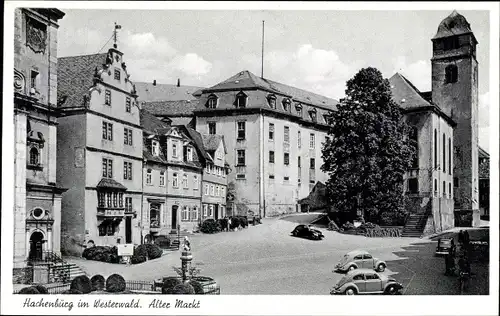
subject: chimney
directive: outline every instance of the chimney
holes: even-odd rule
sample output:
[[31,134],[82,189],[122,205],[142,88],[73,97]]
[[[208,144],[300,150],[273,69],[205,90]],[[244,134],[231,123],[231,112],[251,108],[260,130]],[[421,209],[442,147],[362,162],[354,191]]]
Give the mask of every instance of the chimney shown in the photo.
[[153,86],[156,86],[156,80],[153,80]]
[[180,87],[180,78],[178,78],[177,83],[177,87]]

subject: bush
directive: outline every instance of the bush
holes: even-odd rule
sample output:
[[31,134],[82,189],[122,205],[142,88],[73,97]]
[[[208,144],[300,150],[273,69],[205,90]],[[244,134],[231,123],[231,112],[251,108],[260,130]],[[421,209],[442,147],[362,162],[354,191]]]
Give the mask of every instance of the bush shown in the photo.
[[377,227],[379,228],[367,229],[365,230],[367,231],[363,234],[367,237],[400,237],[401,235],[401,230],[397,228],[383,228]]
[[205,233],[210,234],[216,233],[221,231],[221,228],[218,222],[213,219],[206,219],[206,220],[202,222],[201,229],[200,227],[201,232]]
[[342,230],[350,230],[355,229],[354,224],[348,221],[349,222],[344,223],[342,226]]
[[72,280],[70,287],[70,289],[73,289],[78,291],[84,294],[90,293],[92,290],[92,285],[90,280],[87,276],[83,275],[82,276],[78,276]]
[[165,277],[164,279],[163,277],[162,294],[172,294],[172,291],[175,286],[182,284],[182,282],[180,278],[174,277]]
[[174,287],[171,292],[173,293],[171,294],[195,294],[194,287],[189,284],[179,284]]
[[238,219],[240,224],[243,228],[246,228],[248,225],[248,221],[247,217],[243,216],[237,216]]
[[227,228],[228,220],[227,218],[223,218],[218,220],[218,224],[221,228],[221,230],[225,230]]
[[154,240],[154,244],[160,247],[161,248],[166,248],[170,247],[171,243],[171,241],[170,237],[161,235],[163,236],[159,236]]
[[40,294],[49,294],[47,288],[44,286],[40,284],[36,284],[38,285],[34,285],[34,286]]
[[193,280],[192,280],[188,283],[193,287],[195,294],[204,294],[204,290],[203,286],[200,282]]
[[144,262],[149,259],[155,259],[161,257],[163,253],[163,251],[158,245],[152,244],[144,244],[140,245],[134,249],[134,254],[131,258],[131,262],[132,264],[136,264]]
[[93,247],[87,248],[83,251],[82,255],[85,259],[90,260],[105,262],[112,263],[118,263],[119,261],[117,247],[99,246],[95,246]]
[[26,287],[21,289],[18,293],[19,294],[40,294],[36,287],[32,286],[28,287]]
[[105,287],[105,278],[101,275],[97,274],[99,275],[95,275],[90,279],[92,290],[92,291],[103,290]]
[[83,294],[83,293],[75,289],[71,289],[67,290],[61,293],[64,294]]
[[106,283],[106,291],[114,293],[118,292],[122,292],[126,289],[126,285],[125,280],[121,275],[117,274],[113,274],[107,278]]
[[238,217],[233,217],[232,216],[231,221],[230,229],[234,229],[240,226],[241,222],[240,224],[240,218]]
[[147,258],[146,257],[141,255],[142,256],[139,256],[133,255],[130,260],[131,262],[131,264],[139,264],[147,261]]

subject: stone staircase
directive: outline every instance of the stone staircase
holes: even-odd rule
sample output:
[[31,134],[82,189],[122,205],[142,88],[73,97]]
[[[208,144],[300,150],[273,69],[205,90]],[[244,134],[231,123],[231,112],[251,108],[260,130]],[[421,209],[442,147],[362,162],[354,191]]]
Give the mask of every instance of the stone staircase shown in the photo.
[[33,266],[41,266],[46,267],[43,269],[47,269],[47,283],[52,284],[61,284],[70,283],[76,276],[87,275],[78,265],[73,263],[69,263],[64,260],[57,254],[53,252],[49,251],[43,253],[43,259],[31,262]]
[[422,237],[425,227],[425,223],[426,225],[428,215],[425,213],[416,213],[414,214],[410,214],[407,219],[401,236],[404,237],[414,237],[418,238]]

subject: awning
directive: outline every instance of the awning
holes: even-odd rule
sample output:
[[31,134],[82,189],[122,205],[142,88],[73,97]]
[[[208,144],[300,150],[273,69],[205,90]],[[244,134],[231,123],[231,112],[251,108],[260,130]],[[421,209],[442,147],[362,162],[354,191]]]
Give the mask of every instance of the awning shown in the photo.
[[125,186],[114,180],[109,178],[102,178],[98,184],[97,187],[98,188],[112,189],[119,190],[127,190],[127,188]]

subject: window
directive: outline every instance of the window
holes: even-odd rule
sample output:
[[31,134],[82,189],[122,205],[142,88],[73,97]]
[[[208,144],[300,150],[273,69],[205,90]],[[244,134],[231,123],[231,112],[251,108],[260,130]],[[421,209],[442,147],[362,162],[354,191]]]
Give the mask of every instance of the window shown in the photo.
[[315,158],[310,158],[310,169],[315,169]]
[[[442,149],[442,153],[443,169],[443,173],[446,173],[446,137],[444,133],[443,134]],[[442,191],[445,192],[446,190]]]
[[274,163],[275,161],[274,155],[274,151],[269,151],[269,163]]
[[436,178],[434,181],[434,195],[437,196],[438,192],[438,183]]
[[298,167],[300,171],[301,165],[301,158],[299,155],[298,160]]
[[284,179],[284,181],[289,181],[289,177],[287,176],[285,176]]
[[35,71],[36,70],[31,70],[31,78],[30,76],[31,84],[31,89],[35,90],[32,92],[38,92],[38,86],[39,72]]
[[316,108],[315,110],[314,108],[310,110],[309,113],[311,120],[311,121],[316,122],[317,120],[317,113]]
[[98,207],[105,207],[105,193],[103,192],[98,192]]
[[284,153],[284,165],[289,165],[289,153]]
[[379,279],[378,275],[374,274],[367,274],[365,275],[366,277],[367,282],[369,280],[379,280]]
[[152,183],[152,169],[147,169],[146,180],[146,184],[151,185]]
[[132,180],[132,162],[124,162],[124,180]]
[[174,143],[172,145],[172,155],[173,157],[177,157],[178,156],[177,145],[178,144]]
[[283,110],[286,112],[290,112],[291,108],[291,103],[290,99],[286,98],[285,98],[282,103],[283,106]]
[[124,128],[124,144],[132,146],[132,130],[127,128]]
[[452,37],[444,39],[443,46],[445,47],[443,47],[445,51],[459,48],[460,46],[458,37],[454,36],[456,37]]
[[274,140],[274,125],[273,123],[269,123],[269,140]]
[[205,184],[204,189],[205,189],[204,192],[205,195],[209,195],[209,185],[207,184]]
[[183,175],[183,181],[182,179],[183,184],[183,188],[186,189],[188,189],[189,188],[188,183],[188,175],[186,174]]
[[198,177],[199,176],[195,175],[193,177],[193,188],[194,190],[198,190],[199,188],[199,182]]
[[310,147],[308,148],[313,149],[315,148],[315,134],[311,133],[310,136]]
[[109,192],[106,194],[107,202],[107,207],[112,207],[112,194],[113,193]]
[[208,207],[205,203],[203,206],[203,217],[207,217],[208,213]]
[[107,89],[105,91],[105,104],[111,106],[111,91]]
[[113,207],[116,208],[118,207],[118,199],[117,192],[113,192]]
[[454,177],[454,187],[457,188],[459,187],[459,181],[458,177]]
[[102,127],[102,137],[103,139],[112,141],[113,139],[112,134],[113,136],[113,124],[108,122],[103,122]]
[[210,193],[211,196],[215,196],[215,186],[214,185],[210,185],[210,191],[211,195]]
[[298,131],[298,148],[301,148],[301,133],[302,132]]
[[187,159],[188,161],[192,161],[193,159],[193,151],[191,147],[187,147]]
[[210,170],[212,169],[212,165],[210,164],[208,164],[207,167],[207,172],[209,175],[212,171]]
[[275,109],[276,109],[276,97],[275,95],[271,95],[269,96],[268,97],[268,103],[270,107],[270,108]]
[[244,140],[245,138],[245,122],[243,121],[241,122],[237,122],[237,139],[240,140]]
[[39,154],[38,149],[33,147],[33,148],[30,149],[29,156],[29,164],[32,165],[38,165],[39,163]]
[[113,222],[107,221],[102,221],[104,222],[99,225],[99,236],[113,236],[115,231],[115,226],[114,228]]
[[191,211],[191,217],[190,215],[191,221],[197,221],[198,219],[198,210],[196,206],[194,206]]
[[160,171],[160,186],[165,186],[165,171]]
[[220,189],[221,189],[221,196],[224,197],[226,196],[225,191],[225,187],[222,186]]
[[184,206],[181,213],[182,219],[184,221],[188,221],[189,219],[189,208],[186,206]]
[[214,122],[208,122],[208,128],[209,134],[213,135],[216,134],[216,123]]
[[120,80],[120,76],[121,74],[119,69],[114,69],[114,79],[116,80]]
[[452,188],[451,181],[448,186],[448,193],[450,199],[452,196]]
[[302,117],[302,105],[299,103],[298,102],[295,106],[296,112],[297,110],[297,115],[301,117]]
[[285,143],[289,143],[290,139],[289,128],[290,127],[286,126],[284,128],[284,141]]
[[239,108],[245,108],[247,104],[247,96],[242,92],[240,92],[236,97],[236,107]]
[[357,274],[359,275],[355,275],[353,278],[353,280],[358,281],[364,281],[364,277],[363,274]]
[[412,178],[408,179],[408,192],[413,194],[418,193],[419,188],[418,187],[418,178]]
[[445,83],[453,83],[457,82],[458,78],[458,67],[455,65],[448,65],[445,69]]
[[131,99],[128,97],[126,97],[126,112],[129,113],[131,112]]
[[219,197],[217,196],[220,196],[220,190],[219,186],[216,186],[215,195],[215,196]]
[[215,109],[217,106],[217,102],[218,100],[216,96],[215,95],[211,95],[208,99],[207,104],[207,108]]
[[448,172],[450,176],[452,173],[452,166],[451,168],[452,162],[452,152],[451,148],[452,148],[451,142],[451,138],[448,138]]
[[177,173],[173,173],[173,187],[176,188],[178,187],[178,175]]
[[445,197],[446,195],[446,183],[444,180],[442,183],[442,196]]
[[158,156],[159,154],[159,142],[155,140],[152,140],[152,147],[151,145],[152,155],[154,156]]
[[437,131],[435,128],[434,133],[434,167],[437,171],[438,167],[438,140]]
[[209,205],[208,212],[208,216],[211,217],[213,216],[213,211],[214,207],[211,203],[211,205]]
[[372,255],[368,254],[364,254],[363,259],[372,259],[373,258]]
[[118,199],[120,209],[122,206],[123,208],[123,193],[119,192],[121,193],[118,193]]
[[245,166],[245,150],[237,150],[237,166]]
[[107,158],[103,158],[102,161],[102,176],[105,178],[112,178],[112,160]]
[[358,255],[353,258],[355,260],[362,260],[362,255]]

